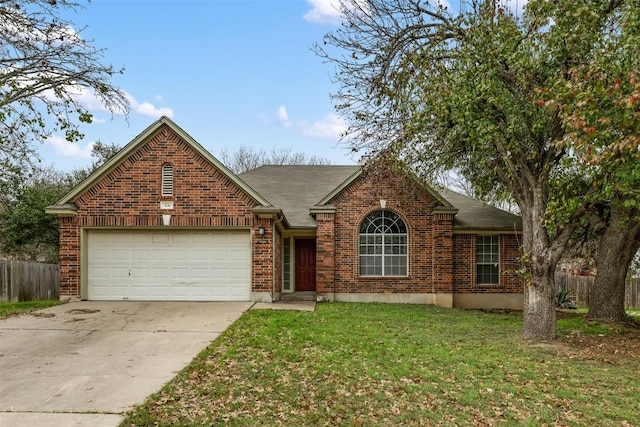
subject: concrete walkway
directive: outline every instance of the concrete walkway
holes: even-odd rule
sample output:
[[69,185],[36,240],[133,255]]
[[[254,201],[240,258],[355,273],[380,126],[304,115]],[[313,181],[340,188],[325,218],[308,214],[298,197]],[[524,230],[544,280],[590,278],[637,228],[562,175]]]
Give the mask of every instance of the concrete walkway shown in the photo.
[[316,303],[315,301],[280,301],[273,303],[256,303],[251,309],[262,309],[285,310],[310,311],[314,311]]
[[253,303],[163,302],[77,302],[42,310],[29,315],[0,320],[0,426],[117,426],[122,419],[121,414],[159,389],[182,369],[204,348],[246,311],[252,307]]

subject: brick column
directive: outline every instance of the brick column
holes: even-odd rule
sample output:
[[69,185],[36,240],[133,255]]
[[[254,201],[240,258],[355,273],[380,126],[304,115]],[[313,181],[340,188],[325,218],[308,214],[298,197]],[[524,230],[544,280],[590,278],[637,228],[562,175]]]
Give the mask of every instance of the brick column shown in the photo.
[[317,227],[316,236],[316,290],[317,294],[326,296],[332,301],[334,289],[333,289],[335,273],[335,213],[318,213],[316,216]]
[[[275,237],[273,233],[272,219],[268,218],[260,218],[254,225],[252,232],[252,244],[253,248],[252,253],[252,300],[263,302],[271,302],[271,298],[273,290],[274,271],[273,270],[273,240]],[[257,232],[260,227],[264,228],[265,232],[262,236]]]
[[438,213],[434,212],[433,219],[433,238],[434,242],[433,251],[433,276],[435,292],[436,305],[451,307],[453,304],[453,213]]
[[80,230],[77,222],[77,217],[59,217],[60,239],[59,262],[60,287],[59,292],[60,300],[77,299],[81,299],[81,261],[80,238]]

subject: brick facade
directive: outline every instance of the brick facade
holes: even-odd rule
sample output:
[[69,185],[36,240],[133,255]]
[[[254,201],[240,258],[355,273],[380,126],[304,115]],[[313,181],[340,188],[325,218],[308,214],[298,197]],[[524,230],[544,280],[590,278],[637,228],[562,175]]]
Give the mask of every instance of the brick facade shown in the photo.
[[511,234],[499,234],[500,256],[500,283],[496,285],[478,285],[476,278],[476,234],[455,234],[453,249],[454,271],[453,277],[455,286],[453,291],[461,293],[523,293],[523,278],[517,272],[520,267],[518,260],[520,256],[520,243],[517,235]]
[[[514,233],[500,234],[500,285],[478,286],[475,279],[476,233],[461,234],[454,230],[454,209],[443,205],[443,201],[405,175],[390,173],[382,177],[363,174],[358,176],[323,206],[315,208],[316,270],[316,293],[334,299],[336,295],[348,296],[353,300],[371,300],[430,303],[448,306],[457,304],[455,295],[464,295],[459,304],[469,306],[476,304],[468,295],[522,295],[522,280],[518,273],[519,239]],[[86,283],[83,241],[87,230],[102,228],[135,230],[174,229],[196,230],[205,229],[242,229],[251,232],[251,275],[252,299],[264,301],[281,298],[283,274],[283,236],[312,238],[313,228],[287,229],[287,222],[253,190],[226,172],[179,129],[160,120],[154,131],[137,140],[125,157],[107,169],[71,200],[75,214],[71,215],[63,203],[60,218],[60,297],[86,297]],[[402,218],[407,227],[408,273],[406,277],[361,277],[359,273],[359,231],[361,223],[369,215],[383,206]],[[167,162],[173,166],[173,196],[162,196],[162,168]],[[170,227],[163,225],[163,214],[171,214]],[[160,202],[173,202],[173,209],[161,209]],[[262,226],[264,234],[257,233]]]
[[[336,209],[335,214],[319,214],[316,218],[318,224],[317,239],[318,293],[347,293],[354,294],[387,293],[410,294],[452,292],[452,263],[451,254],[453,242],[452,214],[434,214],[435,201],[426,191],[419,191],[408,196],[408,191],[400,191],[414,187],[407,177],[394,176],[387,179],[384,186],[376,185],[373,179],[361,177],[354,181],[330,202]],[[408,228],[408,277],[360,277],[358,269],[358,238],[360,225],[365,217],[381,208],[380,200],[384,200],[387,209],[400,215]]]
[[[252,284],[254,292],[271,292],[273,281],[272,255],[273,251],[271,235],[272,219],[257,219],[251,210],[258,204],[231,180],[168,127],[163,126],[134,152],[74,201],[78,213],[72,217],[62,217],[60,223],[60,294],[64,297],[81,297],[81,229],[108,227],[135,229],[151,229],[163,227],[162,214],[172,214],[171,226],[189,229],[220,229],[239,228],[252,230],[252,255],[253,259]],[[164,163],[173,164],[173,196],[161,196],[161,170]],[[173,201],[174,207],[168,210],[160,208],[160,201]],[[264,237],[257,236],[256,230],[262,226],[268,232]]]
[[[475,250],[476,234],[454,234],[454,213],[438,211],[436,201],[427,191],[417,190],[415,184],[409,178],[398,176],[386,179],[385,185],[376,184],[373,179],[362,176],[352,183],[329,203],[335,207],[335,213],[320,213],[316,215],[317,227],[317,292],[332,299],[337,295],[356,301],[358,297],[345,297],[345,295],[368,294],[363,300],[386,301],[428,301],[442,305],[454,305],[453,295],[459,293],[471,294],[480,293],[522,294],[522,279],[516,272],[518,268],[519,244],[517,236],[513,234],[500,235],[500,284],[496,286],[479,286],[475,285],[476,257]],[[359,227],[365,217],[381,208],[380,200],[384,200],[385,208],[401,216],[408,228],[408,277],[359,277],[358,243]],[[431,299],[401,297],[408,295],[432,295]],[[508,303],[514,307],[518,303]]]

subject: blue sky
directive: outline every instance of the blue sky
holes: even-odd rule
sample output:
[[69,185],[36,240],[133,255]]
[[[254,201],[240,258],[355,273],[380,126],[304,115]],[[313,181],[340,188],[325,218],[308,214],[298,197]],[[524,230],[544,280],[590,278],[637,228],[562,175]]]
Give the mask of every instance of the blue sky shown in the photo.
[[358,161],[339,141],[339,133],[346,126],[335,113],[329,95],[335,90],[330,79],[332,69],[310,50],[314,42],[321,42],[324,34],[339,25],[339,16],[328,0],[95,0],[71,18],[78,28],[87,27],[80,35],[86,39],[93,39],[95,46],[107,48],[103,62],[125,68],[125,73],[112,81],[132,98],[128,124],[123,115],[113,115],[94,107],[94,123],[81,127],[86,138],[71,145],[55,134],[39,149],[44,165],[53,164],[57,169],[67,170],[88,165],[91,144],[98,140],[123,146],[162,115],[168,116],[214,155],[218,155],[221,149],[245,145],[258,149],[287,148],[327,158],[334,164],[352,164]]

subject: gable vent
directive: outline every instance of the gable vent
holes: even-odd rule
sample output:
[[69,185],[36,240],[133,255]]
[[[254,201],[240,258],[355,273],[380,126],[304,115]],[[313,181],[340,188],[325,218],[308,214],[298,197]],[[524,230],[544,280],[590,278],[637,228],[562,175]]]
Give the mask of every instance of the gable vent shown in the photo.
[[165,163],[162,167],[162,187],[161,192],[162,196],[173,196],[173,166],[169,163]]

